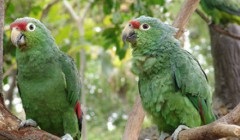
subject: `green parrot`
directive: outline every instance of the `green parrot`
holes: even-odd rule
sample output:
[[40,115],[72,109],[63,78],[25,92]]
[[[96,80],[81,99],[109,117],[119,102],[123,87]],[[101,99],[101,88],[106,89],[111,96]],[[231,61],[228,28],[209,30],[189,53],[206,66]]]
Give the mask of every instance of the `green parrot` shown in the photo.
[[238,0],[201,0],[200,3],[202,8],[207,14],[211,16],[214,24],[220,24],[235,23],[240,24],[240,1]]
[[18,87],[20,95],[26,115],[26,121],[21,122],[21,127],[26,126],[37,126],[46,131],[58,136],[63,136],[62,139],[67,140],[79,140],[81,135],[81,128],[82,114],[80,102],[80,90],[81,88],[80,81],[77,69],[72,59],[62,52],[60,51],[53,38],[49,30],[38,20],[28,17],[16,19],[10,26],[11,32],[11,41],[16,47],[16,56],[18,73],[17,78]]
[[[143,107],[148,114],[152,117],[153,121],[158,127],[158,128],[161,133],[160,139],[164,139],[166,134],[173,133],[176,128],[181,125],[180,129],[188,127],[194,127],[209,123],[216,120],[211,108],[211,99],[210,88],[207,81],[207,77],[196,59],[189,53],[180,47],[180,42],[174,38],[176,31],[177,30],[169,25],[163,23],[159,20],[151,17],[142,16],[129,22],[129,23],[124,29],[122,33],[122,38],[124,42],[129,41],[132,47],[132,71],[139,76],[138,87]],[[175,140],[177,137],[177,131],[173,136]]]

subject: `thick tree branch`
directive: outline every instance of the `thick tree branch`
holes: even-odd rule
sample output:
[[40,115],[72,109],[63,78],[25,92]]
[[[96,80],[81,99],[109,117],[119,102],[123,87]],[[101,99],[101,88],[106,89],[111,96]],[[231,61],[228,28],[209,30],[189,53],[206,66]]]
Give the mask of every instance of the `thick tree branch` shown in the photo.
[[1,130],[0,128],[0,139],[3,140],[61,140],[61,139],[55,136],[43,131],[42,130],[31,127],[27,127],[29,128],[24,128],[20,130]]
[[[230,137],[228,136],[240,138],[240,125],[239,127],[240,121],[240,104],[237,105],[231,112],[219,119],[214,122],[210,123],[210,124],[182,131],[179,134],[179,140],[183,140],[187,138],[189,140],[204,140],[208,139],[209,140],[213,139],[217,139],[225,137]],[[169,138],[166,140],[171,140],[171,138]]]
[[19,130],[18,127],[21,121],[10,112],[9,112],[3,104],[0,104],[0,139],[3,140],[25,140],[29,139],[34,140],[38,139],[39,140],[44,140],[48,139],[55,140],[60,140],[60,138],[44,131],[36,128],[30,127],[23,128]]
[[145,114],[145,113],[142,107],[141,100],[140,96],[138,95],[136,99],[135,103],[133,107],[132,112],[130,112],[129,117],[129,118],[126,125],[124,134],[122,138],[122,140],[137,140],[141,129],[138,128],[141,128],[143,120],[144,120]]
[[[230,136],[232,137],[236,137],[240,138],[240,126],[228,124],[220,123],[217,123],[215,122],[210,124],[198,127],[189,129],[190,130],[185,130],[180,132],[178,140],[185,140],[186,138],[189,140],[213,140],[221,138]],[[171,140],[171,138],[170,137],[165,140]]]

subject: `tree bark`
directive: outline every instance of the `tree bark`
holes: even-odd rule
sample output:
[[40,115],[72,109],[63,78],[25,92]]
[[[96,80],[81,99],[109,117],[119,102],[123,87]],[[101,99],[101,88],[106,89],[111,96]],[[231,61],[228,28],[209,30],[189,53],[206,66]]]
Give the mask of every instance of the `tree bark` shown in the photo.
[[5,12],[4,7],[4,0],[0,0],[0,103],[4,104],[2,103],[4,103],[3,100],[3,86],[2,88],[3,82],[3,40],[4,24],[4,16]]
[[184,32],[186,26],[191,16],[196,9],[198,5],[200,0],[185,0],[182,7],[181,8],[176,18],[173,23],[173,26],[179,29],[175,36],[178,40],[181,37]]
[[[215,87],[214,100],[213,102],[214,108],[220,116],[225,115],[225,114],[229,112],[227,111],[233,109],[240,101],[240,46],[240,40],[235,39],[230,37],[229,36],[216,31],[213,26],[209,26],[210,33],[211,39],[211,51],[213,58],[214,70],[215,78]],[[225,28],[231,33],[240,35],[240,26],[234,24],[230,24]]]
[[20,120],[10,112],[9,112],[3,104],[0,104],[0,139],[3,140],[47,140],[45,139],[54,140],[60,140],[60,138],[44,131],[37,128],[30,127],[26,127],[21,129],[19,129],[19,125],[21,121],[22,120]]
[[126,140],[130,139],[132,140],[136,140],[138,139],[142,124],[143,121],[145,116],[145,113],[142,107],[141,100],[140,96],[137,96],[136,100],[131,113],[128,115],[130,116],[127,122],[124,133],[122,139],[122,140]]

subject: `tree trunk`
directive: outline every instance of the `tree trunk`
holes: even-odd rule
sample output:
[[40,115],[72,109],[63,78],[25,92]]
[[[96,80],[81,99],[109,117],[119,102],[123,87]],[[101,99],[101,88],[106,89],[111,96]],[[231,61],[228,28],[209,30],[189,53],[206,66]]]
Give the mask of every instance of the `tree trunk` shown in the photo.
[[4,7],[4,0],[0,0],[0,103],[4,104],[2,103],[4,103],[3,100],[3,86],[2,88],[3,82],[2,82],[3,80],[3,40],[4,24],[4,14],[5,14],[4,10],[5,12]]
[[[220,33],[215,30],[214,30],[212,26],[209,26],[210,33],[211,37],[211,51],[212,53],[215,73],[215,88],[213,105],[219,116],[220,115],[221,116],[225,114],[230,110],[234,108],[240,101],[240,46],[240,40],[237,40],[230,37],[226,35]],[[227,30],[233,34],[240,35],[240,26],[232,24],[229,24],[226,28],[227,28]]]

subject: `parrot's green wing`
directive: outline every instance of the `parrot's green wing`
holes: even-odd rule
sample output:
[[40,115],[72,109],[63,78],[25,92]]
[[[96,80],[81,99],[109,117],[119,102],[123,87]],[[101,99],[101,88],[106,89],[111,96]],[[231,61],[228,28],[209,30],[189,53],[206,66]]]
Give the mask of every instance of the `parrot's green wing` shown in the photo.
[[236,23],[240,24],[240,4],[239,0],[201,0],[200,3],[202,8],[208,15],[212,17],[213,22],[216,24],[221,24]]
[[80,91],[81,93],[80,84],[80,78],[78,74],[78,71],[75,65],[73,60],[68,56],[62,53],[60,59],[59,59],[62,69],[63,74],[65,81],[67,94],[67,98],[71,105],[75,106],[76,102],[80,99]]
[[239,0],[201,0],[204,5],[205,3],[208,7],[213,8],[215,8],[221,11],[224,11],[230,14],[236,15],[240,16],[240,4]]
[[213,121],[215,119],[213,114],[211,111],[211,105],[210,101],[211,99],[211,95],[206,76],[204,72],[198,62],[191,54],[184,50],[182,50],[177,52],[176,53],[173,57],[172,56],[171,63],[173,73],[173,77],[175,81],[176,85],[176,88],[182,91],[182,93],[186,95],[193,104],[198,111],[201,117],[203,125]]

